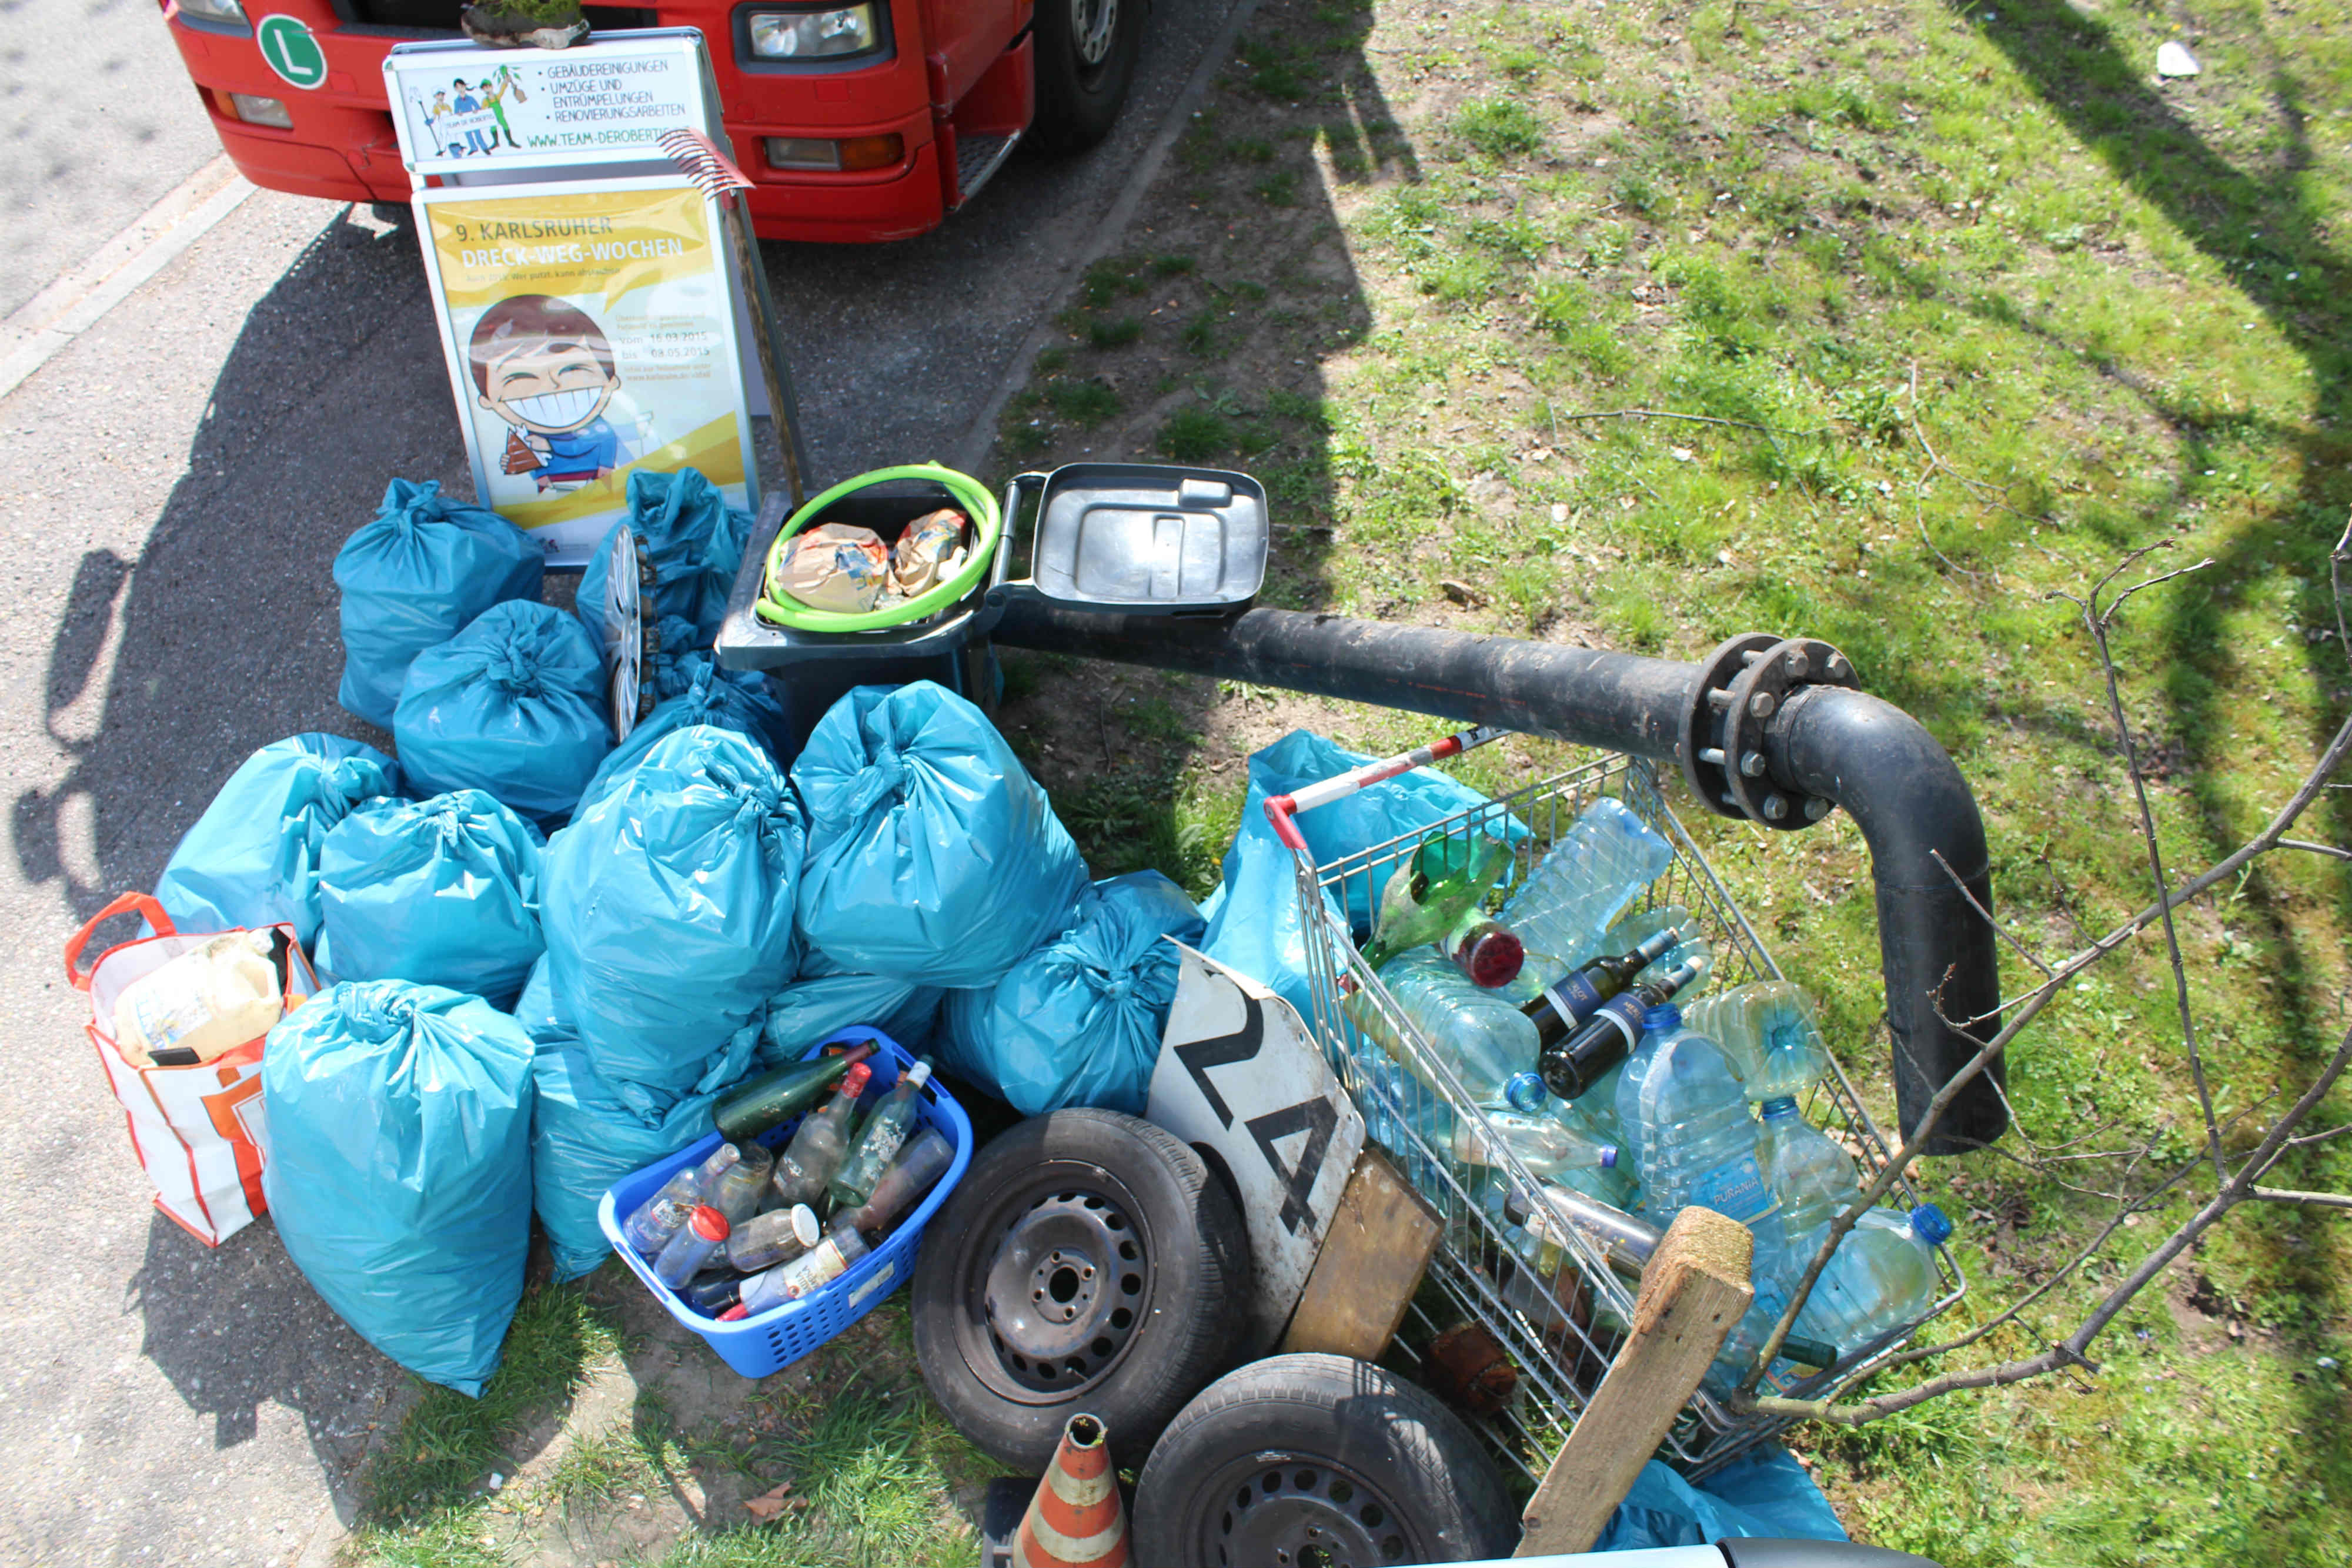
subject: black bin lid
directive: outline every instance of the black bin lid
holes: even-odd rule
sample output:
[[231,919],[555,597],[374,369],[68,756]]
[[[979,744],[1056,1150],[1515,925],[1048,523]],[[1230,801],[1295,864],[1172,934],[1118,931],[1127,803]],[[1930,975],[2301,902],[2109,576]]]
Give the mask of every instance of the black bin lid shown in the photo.
[[1131,613],[1228,612],[1249,604],[1263,584],[1268,543],[1266,498],[1263,486],[1250,476],[1230,471],[1147,464],[1081,463],[1023,479],[1040,490],[1029,577],[992,591],[992,602],[1032,597],[1066,605],[1119,610]]

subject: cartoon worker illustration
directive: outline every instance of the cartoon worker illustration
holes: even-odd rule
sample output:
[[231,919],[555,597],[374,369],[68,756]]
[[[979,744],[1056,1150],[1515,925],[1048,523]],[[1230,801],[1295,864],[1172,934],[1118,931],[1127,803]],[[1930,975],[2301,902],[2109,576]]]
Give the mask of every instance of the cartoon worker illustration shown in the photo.
[[[503,135],[509,147],[520,151],[520,145],[515,139],[506,118],[504,100],[510,96],[518,104],[529,101],[527,96],[509,68],[501,66],[495,77],[484,79],[482,102],[491,112],[496,121],[497,132]],[[492,135],[489,139],[491,147],[495,150],[498,136]]]
[[[464,78],[455,78],[453,85],[457,95],[453,101],[453,108],[458,116],[478,113],[484,107]],[[495,150],[495,141],[481,128],[467,130],[467,137],[471,152],[487,155]]]
[[502,469],[507,475],[532,475],[540,491],[566,491],[606,476],[623,462],[621,435],[604,416],[620,382],[609,340],[593,317],[564,300],[538,293],[507,297],[484,313],[471,333],[468,356],[480,407],[495,413],[509,426]]
[[453,113],[446,89],[435,91],[432,102],[425,110],[425,124],[434,141],[436,154],[446,155],[448,149],[442,137],[439,122],[442,118]]

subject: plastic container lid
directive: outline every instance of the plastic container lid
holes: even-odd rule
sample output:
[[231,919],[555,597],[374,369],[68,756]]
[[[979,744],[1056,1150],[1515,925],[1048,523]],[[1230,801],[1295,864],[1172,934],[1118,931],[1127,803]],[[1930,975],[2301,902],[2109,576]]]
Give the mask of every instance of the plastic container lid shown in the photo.
[[1524,963],[1524,946],[1519,937],[1497,925],[1479,935],[1469,946],[1467,973],[1473,982],[1482,988],[1494,988],[1509,983],[1520,971]]
[[1507,1103],[1514,1110],[1525,1114],[1532,1114],[1542,1108],[1549,1095],[1549,1092],[1541,1077],[1534,1071],[1521,1071],[1511,1076],[1504,1084],[1504,1096]]
[[1948,1217],[1933,1203],[1923,1203],[1910,1212],[1909,1219],[1910,1227],[1914,1234],[1932,1246],[1940,1246],[1953,1234],[1953,1228]]
[[724,1241],[730,1237],[731,1228],[725,1215],[717,1208],[703,1204],[693,1210],[689,1222],[695,1232],[700,1239],[713,1242]]
[[919,1088],[929,1080],[933,1066],[928,1059],[920,1059],[906,1073],[902,1081],[906,1084]]
[[1620,1150],[1614,1146],[1604,1146],[1600,1150],[1599,1164],[1601,1169],[1614,1169],[1618,1164]]
[[1657,1033],[1670,1031],[1682,1026],[1682,1013],[1671,1002],[1646,1009],[1642,1018],[1642,1026],[1644,1033]]
[[871,1068],[862,1061],[851,1066],[842,1082],[843,1091],[855,1097],[862,1094],[871,1076]]
[[808,1205],[794,1205],[790,1211],[789,1222],[795,1238],[803,1248],[812,1248],[816,1245],[822,1233],[816,1216]]

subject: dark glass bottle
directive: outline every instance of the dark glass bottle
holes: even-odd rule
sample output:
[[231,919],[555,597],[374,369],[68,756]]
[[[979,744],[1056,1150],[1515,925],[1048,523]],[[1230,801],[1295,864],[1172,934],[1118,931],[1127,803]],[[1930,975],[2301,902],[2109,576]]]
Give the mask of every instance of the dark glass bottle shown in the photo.
[[873,1052],[871,1042],[862,1042],[839,1053],[792,1063],[752,1077],[713,1104],[713,1118],[723,1137],[738,1144],[752,1139],[816,1104],[850,1069]]
[[1638,975],[1675,946],[1681,935],[1674,926],[1656,932],[1624,955],[1598,957],[1545,989],[1521,1009],[1537,1025],[1541,1044],[1546,1047],[1570,1034],[1593,1016],[1605,1002],[1622,993]]
[[1563,1100],[1573,1100],[1583,1093],[1632,1052],[1643,1036],[1643,1015],[1651,1008],[1662,1006],[1703,972],[1702,965],[1685,960],[1654,980],[1643,983],[1602,1002],[1575,1033],[1548,1040],[1538,1054],[1538,1071],[1549,1091]]

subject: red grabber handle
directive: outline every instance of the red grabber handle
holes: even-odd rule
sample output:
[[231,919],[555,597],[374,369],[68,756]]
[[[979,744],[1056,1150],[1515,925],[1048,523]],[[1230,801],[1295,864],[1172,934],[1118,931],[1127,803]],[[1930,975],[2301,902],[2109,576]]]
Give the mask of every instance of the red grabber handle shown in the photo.
[[1309,849],[1295,821],[1297,814],[1354,794],[1370,786],[1503,737],[1510,732],[1499,727],[1484,726],[1459,732],[1433,743],[1265,800],[1265,810],[1278,838],[1297,853],[1307,854]]

